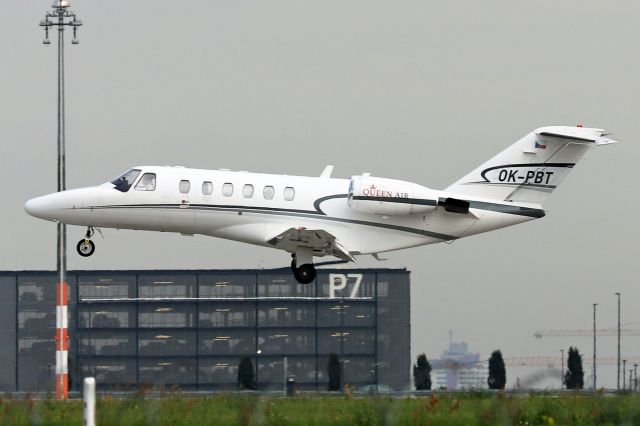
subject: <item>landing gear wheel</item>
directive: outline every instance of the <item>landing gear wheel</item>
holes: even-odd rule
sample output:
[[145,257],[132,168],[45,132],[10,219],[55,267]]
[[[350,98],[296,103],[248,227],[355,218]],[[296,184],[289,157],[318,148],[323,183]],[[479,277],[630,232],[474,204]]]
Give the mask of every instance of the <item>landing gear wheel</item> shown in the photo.
[[316,271],[315,267],[311,264],[305,264],[293,269],[293,273],[295,278],[299,283],[304,284],[308,284],[315,280],[316,276]]
[[84,257],[88,257],[92,255],[95,251],[95,245],[91,240],[87,239],[83,239],[78,242],[77,247],[77,251],[80,256]]

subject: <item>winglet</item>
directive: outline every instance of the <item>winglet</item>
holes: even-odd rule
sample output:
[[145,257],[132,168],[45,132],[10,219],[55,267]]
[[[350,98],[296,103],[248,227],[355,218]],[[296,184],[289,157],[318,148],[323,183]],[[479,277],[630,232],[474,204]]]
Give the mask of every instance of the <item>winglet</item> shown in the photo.
[[334,167],[333,165],[327,165],[320,175],[319,177],[322,178],[330,178]]

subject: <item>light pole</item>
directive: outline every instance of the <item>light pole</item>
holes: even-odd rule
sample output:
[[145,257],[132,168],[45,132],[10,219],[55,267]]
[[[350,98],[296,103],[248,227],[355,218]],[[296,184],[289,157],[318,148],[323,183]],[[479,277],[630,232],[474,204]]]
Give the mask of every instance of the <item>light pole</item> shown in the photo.
[[625,390],[625,385],[626,379],[625,381],[626,375],[626,364],[627,360],[625,359],[622,360],[623,364],[623,371],[622,378],[623,390]]
[[[45,31],[44,45],[50,45],[49,29],[56,26],[58,33],[58,74],[57,151],[58,155],[57,164],[57,190],[62,191],[66,190],[65,153],[65,119],[64,86],[64,30],[67,26],[73,29],[73,35],[72,44],[78,44],[77,29],[83,24],[70,9],[68,0],[55,0],[51,10],[47,11],[45,17],[39,24]],[[57,263],[58,279],[56,287],[56,322],[57,326],[55,339],[56,345],[56,399],[68,399],[68,355],[69,345],[67,309],[68,293],[68,285],[66,279],[67,264],[66,259],[66,226],[61,223],[57,223]]]
[[634,375],[633,390],[636,391],[637,391],[637,370],[638,364],[634,364]]
[[564,386],[564,350],[562,349],[560,350],[561,354],[561,390]]
[[597,303],[593,303],[593,388],[595,391],[596,387],[597,374],[596,369],[596,308],[598,304]]
[[620,375],[621,353],[621,293],[616,291],[615,295],[617,296],[618,308],[617,312],[618,316],[617,335],[617,390],[620,390]]

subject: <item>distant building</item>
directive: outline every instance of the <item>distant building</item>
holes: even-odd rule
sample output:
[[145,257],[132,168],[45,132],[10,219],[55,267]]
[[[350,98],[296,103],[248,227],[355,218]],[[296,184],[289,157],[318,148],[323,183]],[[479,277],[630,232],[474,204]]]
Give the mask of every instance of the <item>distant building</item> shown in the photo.
[[[193,390],[231,390],[236,388],[238,367],[241,357],[250,357],[255,368],[259,390],[282,389],[284,356],[288,358],[287,374],[294,377],[299,388],[305,390],[326,390],[328,355],[336,352],[342,361],[342,381],[359,387],[374,383],[384,384],[396,389],[410,388],[410,273],[403,269],[320,269],[315,281],[306,285],[297,283],[288,269],[270,270],[231,270],[69,271],[69,329],[70,335],[69,368],[71,388],[79,391],[83,376],[94,376],[100,389],[134,389],[142,385],[175,387]],[[54,339],[56,323],[55,294],[56,273],[41,271],[0,272],[0,319],[0,392],[54,390],[55,368]]]
[[432,360],[431,363],[433,369],[432,373],[434,385],[433,389],[446,389],[450,390],[463,389],[478,389],[487,388],[488,369],[486,361],[480,359],[480,353],[472,353],[468,351],[468,347],[466,342],[450,342],[448,350],[444,351],[440,359]]

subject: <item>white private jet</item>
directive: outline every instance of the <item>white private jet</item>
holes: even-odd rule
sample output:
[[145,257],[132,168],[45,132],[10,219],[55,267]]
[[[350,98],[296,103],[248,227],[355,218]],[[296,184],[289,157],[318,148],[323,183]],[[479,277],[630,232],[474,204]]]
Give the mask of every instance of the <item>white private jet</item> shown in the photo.
[[333,166],[327,166],[319,177],[309,177],[169,167],[145,166],[133,168],[111,182],[96,186],[59,192],[26,201],[25,210],[32,216],[57,222],[88,227],[85,237],[76,245],[80,256],[90,256],[96,250],[91,238],[96,227],[200,234],[284,250],[292,254],[291,268],[298,283],[311,283],[316,277],[313,257],[333,256],[345,261],[354,261],[357,255],[370,254],[377,258],[379,253],[423,245],[450,241],[544,217],[543,203],[590,147],[615,143],[602,129],[560,126],[552,126],[535,130],[441,192],[410,182],[371,176],[367,173],[346,179],[331,178]]

